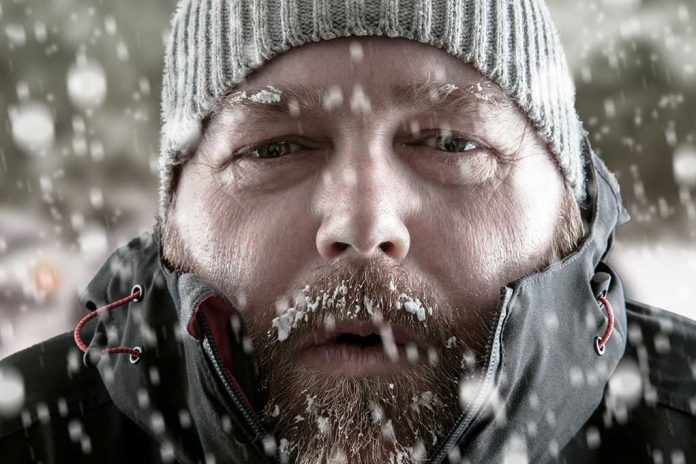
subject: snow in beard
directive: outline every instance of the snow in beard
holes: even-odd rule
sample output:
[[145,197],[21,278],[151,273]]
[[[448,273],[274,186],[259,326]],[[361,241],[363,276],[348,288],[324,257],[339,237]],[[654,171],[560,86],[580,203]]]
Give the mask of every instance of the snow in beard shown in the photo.
[[[425,325],[427,317],[433,315],[433,310],[431,306],[426,306],[419,298],[415,297],[404,291],[399,293],[393,279],[389,283],[389,290],[394,296],[387,301],[382,301],[364,294],[361,301],[348,301],[348,296],[351,289],[345,281],[331,289],[321,291],[312,298],[310,285],[305,286],[301,293],[296,295],[292,304],[285,306],[281,300],[278,305],[280,314],[272,320],[272,328],[268,336],[273,336],[274,331],[278,342],[282,342],[288,338],[292,331],[315,314],[319,308],[335,308],[347,319],[357,319],[363,310],[375,324],[381,328],[381,333],[388,356],[390,344],[396,350],[390,328],[382,323],[382,312],[384,307],[411,314],[415,320]],[[360,294],[362,284],[354,292]]]

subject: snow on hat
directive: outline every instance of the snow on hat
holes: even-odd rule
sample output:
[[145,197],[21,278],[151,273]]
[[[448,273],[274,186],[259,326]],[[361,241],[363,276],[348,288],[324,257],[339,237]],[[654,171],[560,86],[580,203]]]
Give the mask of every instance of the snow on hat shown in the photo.
[[558,35],[544,0],[180,0],[173,18],[171,34],[166,49],[161,103],[160,178],[160,218],[164,220],[173,195],[175,166],[183,163],[193,155],[202,122],[219,98],[265,62],[290,49],[311,42],[349,36],[382,36],[406,38],[438,47],[474,67],[505,90],[527,115],[540,135],[545,140],[580,202],[584,197],[584,176],[581,149],[582,128],[574,107],[575,89]]

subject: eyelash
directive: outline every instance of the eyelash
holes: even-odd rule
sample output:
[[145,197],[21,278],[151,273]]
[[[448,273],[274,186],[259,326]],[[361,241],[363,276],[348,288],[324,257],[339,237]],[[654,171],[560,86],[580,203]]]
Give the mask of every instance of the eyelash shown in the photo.
[[[427,135],[418,139],[414,142],[410,142],[403,145],[412,146],[433,138],[443,138],[450,137],[456,140],[460,140],[465,142],[465,148],[470,147],[470,148],[459,151],[454,151],[438,150],[447,153],[454,154],[472,152],[479,149],[485,149],[488,147],[484,144],[479,142],[474,138],[466,135],[458,134],[448,131],[440,131],[437,130],[433,131],[425,131]],[[429,147],[437,150],[437,140],[434,145],[424,144]]]
[[302,148],[311,148],[291,138],[282,138],[273,140],[261,142],[239,150],[234,154],[233,159],[252,158],[262,161],[269,161],[273,162],[288,156],[284,155],[276,157],[261,157],[253,154],[264,148],[277,144],[287,144],[291,146],[298,146]]
[[[279,139],[261,142],[237,151],[232,159],[250,158],[254,158],[260,161],[269,162],[276,162],[280,159],[286,158],[288,154],[275,157],[262,157],[254,154],[260,150],[271,146],[275,144],[287,144],[291,147],[311,148],[291,138],[283,138]],[[487,146],[468,136],[460,135],[447,131],[435,131],[421,138],[414,142],[405,143],[404,146],[415,146],[418,142],[422,142],[434,138],[441,138],[450,137],[456,140],[461,140],[465,142],[465,148],[470,146],[470,148],[460,151],[455,151],[451,152],[444,150],[438,150],[447,153],[455,154],[471,152],[480,149],[486,149]],[[437,140],[434,145],[425,145],[437,150]]]

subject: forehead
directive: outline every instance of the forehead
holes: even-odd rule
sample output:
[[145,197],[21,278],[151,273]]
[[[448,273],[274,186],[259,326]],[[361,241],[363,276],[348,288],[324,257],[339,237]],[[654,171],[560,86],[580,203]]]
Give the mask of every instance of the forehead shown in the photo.
[[470,65],[433,46],[402,38],[361,37],[357,38],[343,38],[308,44],[290,50],[267,62],[219,99],[214,111],[244,109],[245,116],[274,117],[284,114],[291,116],[365,109],[377,110],[382,107],[411,107],[442,111],[489,106],[497,107],[510,101],[498,85],[486,78]]

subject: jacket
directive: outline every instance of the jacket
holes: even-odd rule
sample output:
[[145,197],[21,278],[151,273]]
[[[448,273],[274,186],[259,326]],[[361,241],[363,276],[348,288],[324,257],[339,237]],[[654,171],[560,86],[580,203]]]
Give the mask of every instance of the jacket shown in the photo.
[[[548,268],[502,287],[483,369],[467,391],[465,408],[431,462],[683,463],[696,461],[696,322],[625,298],[620,278],[606,262],[617,226],[628,220],[616,181],[603,164],[590,150],[588,189],[591,211],[587,235],[576,252]],[[276,463],[274,441],[259,422],[258,413],[263,406],[253,351],[244,349],[244,319],[223,293],[192,274],[171,271],[162,262],[158,234],[146,233],[113,253],[88,286],[81,300],[88,310],[116,302],[116,307],[93,318],[80,329],[88,352],[83,356],[68,332],[1,361],[0,372],[21,376],[24,394],[22,407],[12,413],[0,410],[0,462],[5,463],[213,463]],[[102,354],[107,347],[118,352]]]

